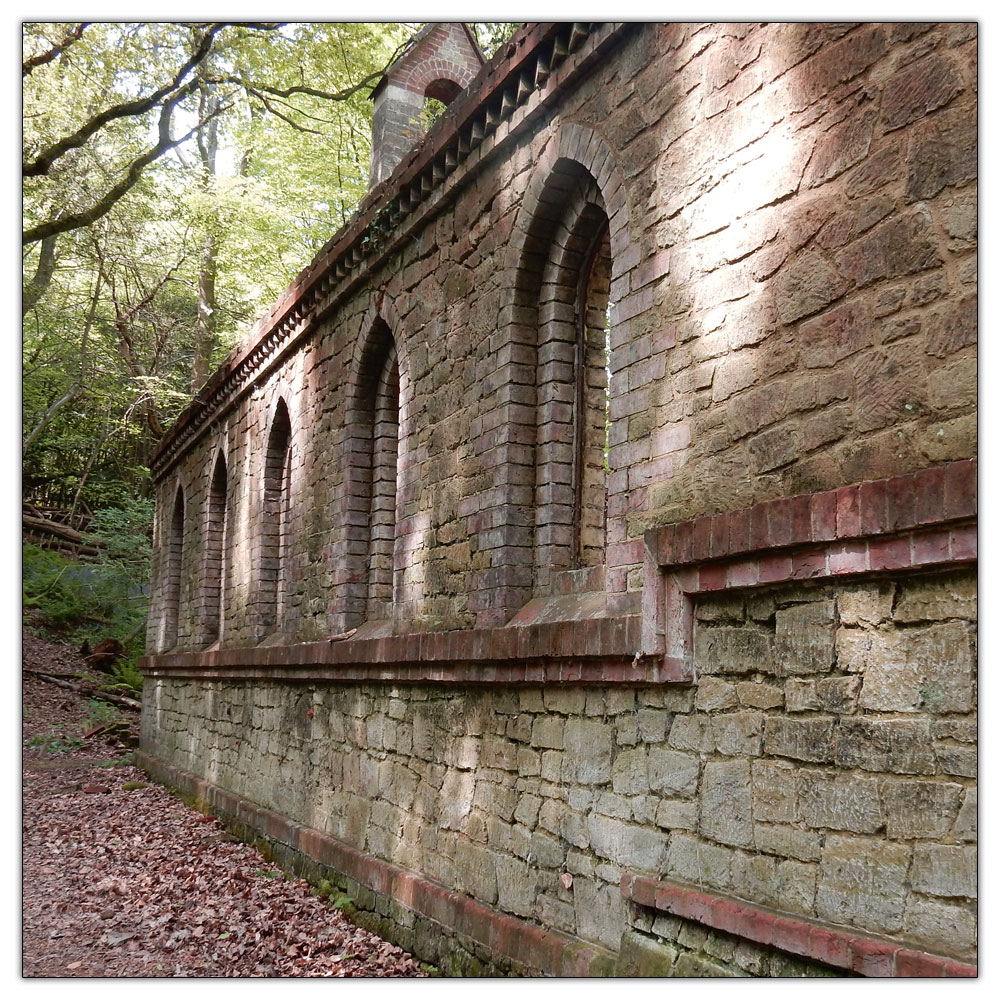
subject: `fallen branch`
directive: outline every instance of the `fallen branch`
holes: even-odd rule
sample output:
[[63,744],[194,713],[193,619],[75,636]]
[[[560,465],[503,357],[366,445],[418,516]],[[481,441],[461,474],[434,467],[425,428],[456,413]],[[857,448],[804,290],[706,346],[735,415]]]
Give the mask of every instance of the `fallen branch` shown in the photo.
[[134,710],[141,710],[141,703],[134,699],[108,693],[96,688],[91,689],[88,685],[74,684],[40,671],[24,668],[24,672],[45,681],[60,687],[74,691],[85,696]]

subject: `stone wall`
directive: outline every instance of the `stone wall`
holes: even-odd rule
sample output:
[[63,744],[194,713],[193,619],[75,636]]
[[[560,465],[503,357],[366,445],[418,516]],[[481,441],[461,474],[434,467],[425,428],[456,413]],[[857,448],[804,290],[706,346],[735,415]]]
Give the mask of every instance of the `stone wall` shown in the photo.
[[[517,35],[307,269],[178,421],[153,458],[158,504],[143,727],[144,760],[262,818],[289,851],[324,841],[339,859],[371,858],[368,889],[399,906],[418,883],[430,910],[469,915],[490,955],[530,927],[555,934],[528,969],[553,972],[572,941],[637,962],[636,949],[660,948],[673,975],[721,959],[698,938],[715,909],[664,917],[654,883],[689,885],[757,908],[735,937],[765,949],[742,964],[727,953],[720,968],[777,975],[790,954],[821,968],[884,974],[968,966],[975,954],[975,727],[976,133],[976,25],[761,24],[531,25]],[[601,323],[609,315],[607,467],[600,464]],[[777,918],[844,951],[751,935]]]

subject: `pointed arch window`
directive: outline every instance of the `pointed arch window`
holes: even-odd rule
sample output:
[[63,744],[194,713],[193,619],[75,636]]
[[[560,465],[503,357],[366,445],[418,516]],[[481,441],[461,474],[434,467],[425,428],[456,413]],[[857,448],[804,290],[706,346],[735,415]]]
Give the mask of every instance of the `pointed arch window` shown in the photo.
[[184,542],[185,514],[185,504],[183,488],[178,486],[172,507],[167,536],[162,615],[161,649],[166,651],[176,647],[178,640]]
[[284,400],[279,400],[268,437],[264,460],[263,499],[260,528],[259,593],[257,618],[259,634],[262,638],[282,628],[287,596],[288,555],[290,527],[291,429],[287,407]]
[[203,642],[210,645],[220,639],[224,617],[224,602],[228,587],[228,538],[229,530],[227,465],[224,456],[220,451],[214,466],[208,490],[204,541],[203,594]]

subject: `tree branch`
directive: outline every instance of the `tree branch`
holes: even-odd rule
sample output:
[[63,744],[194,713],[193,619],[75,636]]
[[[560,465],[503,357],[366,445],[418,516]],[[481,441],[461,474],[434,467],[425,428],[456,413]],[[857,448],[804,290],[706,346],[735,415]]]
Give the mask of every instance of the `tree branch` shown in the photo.
[[56,160],[71,150],[83,146],[87,139],[111,121],[126,117],[133,117],[148,112],[179,87],[188,73],[206,57],[219,30],[224,27],[224,23],[213,23],[201,38],[193,53],[177,72],[170,83],[160,88],[147,97],[115,105],[96,115],[73,134],[60,140],[47,148],[32,161],[22,164],[22,177],[34,177],[46,174]]
[[205,125],[212,118],[228,109],[229,105],[219,107],[206,119],[200,122],[179,139],[170,139],[170,123],[174,107],[198,86],[198,81],[191,81],[162,105],[159,124],[159,140],[156,145],[132,162],[125,178],[111,189],[90,209],[41,224],[24,232],[22,238],[23,245],[54,235],[89,225],[105,215],[122,196],[135,185],[144,169],[167,150],[184,142]]
[[57,57],[82,36],[84,30],[90,22],[82,22],[69,32],[63,40],[45,52],[32,57],[24,62],[22,66],[22,78],[26,77],[37,67],[48,63]]
[[41,244],[40,253],[34,276],[22,292],[22,318],[37,304],[49,286],[55,267],[55,250],[57,239],[57,235],[51,235],[43,240]]

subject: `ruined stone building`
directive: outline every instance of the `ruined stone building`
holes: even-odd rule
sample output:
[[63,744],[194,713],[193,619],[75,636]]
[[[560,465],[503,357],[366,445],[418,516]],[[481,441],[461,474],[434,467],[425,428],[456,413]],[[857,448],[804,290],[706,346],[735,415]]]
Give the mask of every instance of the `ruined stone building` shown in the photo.
[[[372,187],[353,220],[328,243],[176,422],[152,459],[158,505],[140,760],[149,770],[268,845],[278,859],[343,887],[366,922],[448,973],[934,976],[976,972],[977,36],[976,24],[545,24],[528,25],[486,63],[464,25],[429,25],[376,87]],[[429,97],[448,105],[425,137],[418,116]]]

